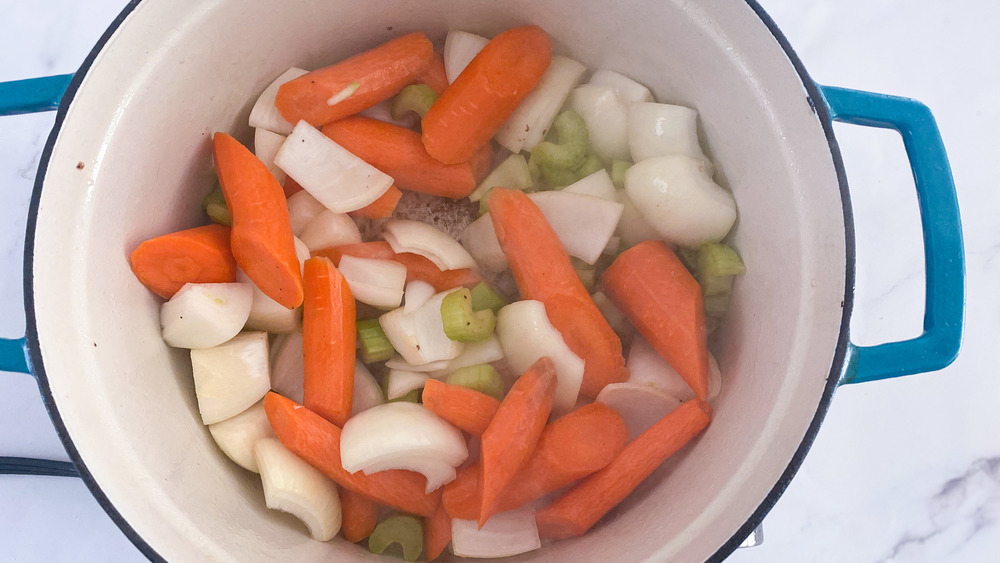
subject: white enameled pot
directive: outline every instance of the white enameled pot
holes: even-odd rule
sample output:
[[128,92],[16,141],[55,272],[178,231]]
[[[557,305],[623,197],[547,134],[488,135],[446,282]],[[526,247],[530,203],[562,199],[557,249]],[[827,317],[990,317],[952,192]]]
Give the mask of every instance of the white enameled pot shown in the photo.
[[[537,23],[552,35],[555,51],[572,55],[593,68],[611,68],[649,85],[657,99],[694,107],[700,112],[703,140],[718,168],[717,179],[733,191],[741,214],[731,238],[749,268],[737,285],[732,309],[713,343],[725,380],[710,428],[587,535],[517,557],[516,561],[695,561],[724,558],[754,529],[787,485],[808,448],[838,384],[937,369],[951,362],[958,350],[963,308],[963,257],[954,188],[935,124],[926,108],[911,100],[819,87],[810,79],[773,23],[752,0],[664,0],[495,2],[491,0],[415,1],[142,0],[129,4],[69,83],[40,166],[32,202],[25,255],[27,340],[3,342],[4,368],[27,367],[16,353],[23,343],[57,429],[88,486],[116,522],[149,558],[173,561],[376,561],[364,548],[339,541],[312,542],[295,519],[264,509],[258,476],[241,470],[221,453],[198,417],[187,354],[163,344],[157,320],[159,299],[134,280],[126,257],[144,239],[203,222],[198,200],[212,180],[210,141],[213,131],[228,131],[249,143],[248,108],[262,88],[288,67],[316,68],[410,31],[421,30],[439,42],[451,27],[489,35],[518,24]],[[920,199],[927,259],[927,307],[924,336],[910,341],[862,349],[850,344],[847,330],[853,294],[854,246],[849,197],[831,124],[831,118],[900,130],[911,161]],[[22,111],[45,105],[27,82],[0,90],[0,104],[20,88]],[[57,79],[41,85],[52,87],[57,100],[63,85]]]

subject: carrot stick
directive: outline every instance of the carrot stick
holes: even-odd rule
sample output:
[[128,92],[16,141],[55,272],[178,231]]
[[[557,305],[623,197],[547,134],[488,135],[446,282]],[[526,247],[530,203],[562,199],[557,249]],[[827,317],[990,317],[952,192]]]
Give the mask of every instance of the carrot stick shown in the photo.
[[418,473],[405,470],[387,470],[365,475],[364,471],[351,474],[343,468],[340,450],[341,429],[315,413],[287,398],[270,391],[264,398],[264,407],[273,430],[281,442],[291,451],[341,486],[382,504],[407,512],[424,516],[432,516],[440,502],[440,494],[425,494],[426,478]]
[[348,213],[352,217],[357,217],[373,219],[390,217],[401,199],[403,193],[392,184],[380,197],[370,204],[360,209]]
[[342,516],[342,531],[346,540],[350,542],[355,543],[367,537],[371,534],[378,522],[379,508],[376,503],[363,495],[354,492],[346,488],[340,487],[339,492]]
[[586,361],[581,393],[593,399],[607,384],[624,381],[627,376],[620,340],[593,301],[573,267],[563,246],[535,203],[521,191],[494,187],[488,200],[490,213],[501,247],[506,255],[522,298],[541,301],[552,324],[562,335],[566,343],[573,352]]
[[527,94],[532,91],[549,65],[551,58],[550,40],[546,32],[536,25],[510,29],[498,35],[487,44],[431,107],[422,120],[422,138],[428,153],[442,162],[452,164],[468,161],[478,149],[486,145]]
[[433,262],[422,256],[410,253],[395,253],[386,241],[374,241],[374,242],[358,243],[317,250],[311,254],[315,256],[325,256],[338,265],[342,255],[347,255],[364,258],[391,260],[406,266],[407,270],[406,278],[407,282],[417,279],[430,283],[438,292],[463,286],[471,287],[484,280],[480,275],[468,269],[440,270]]
[[687,383],[699,398],[706,399],[708,392],[708,361],[707,334],[702,293],[700,286],[667,244],[661,241],[650,240],[641,243],[622,253],[605,272],[601,282],[606,294],[665,361],[669,363]]
[[275,105],[284,118],[293,124],[301,120],[317,126],[352,115],[392,97],[406,86],[413,83],[424,73],[434,60],[433,45],[423,33],[415,32],[387,42],[379,46],[330,66],[313,71],[282,85],[277,92]]
[[236,262],[264,294],[290,309],[300,306],[303,299],[301,267],[296,254],[286,200],[281,186],[264,164],[251,152],[234,138],[218,131],[213,137],[215,167],[232,219],[231,246]]
[[536,520],[541,538],[560,539],[581,536],[609,511],[623,500],[645,479],[668,458],[679,450],[707,426],[711,418],[711,407],[699,398],[684,403],[633,440],[624,449],[609,465],[581,482],[551,504],[536,513]]
[[425,536],[424,543],[425,554],[427,561],[432,561],[439,557],[451,540],[451,532],[452,528],[451,519],[448,514],[444,509],[442,505],[439,505],[433,516],[429,518],[425,518],[424,525],[424,532]]
[[481,436],[488,426],[500,406],[500,402],[489,396],[469,388],[450,384],[435,379],[427,379],[422,395],[422,402],[424,406],[448,422],[475,436]]
[[149,289],[161,297],[169,299],[187,283],[228,283],[236,281],[236,262],[230,250],[230,228],[217,224],[175,232],[150,239],[140,244],[130,255],[131,269],[138,280]]
[[382,121],[362,116],[353,116],[325,125],[322,130],[326,136],[363,160],[393,178],[396,184],[402,189],[451,198],[467,197],[475,188],[481,179],[478,161],[483,158],[480,152],[490,150],[486,144],[467,161],[456,164],[444,164],[430,156],[424,148],[420,133]]
[[479,490],[482,500],[478,521],[480,529],[492,514],[496,513],[502,500],[502,493],[531,455],[541,435],[550,412],[554,396],[556,379],[554,363],[547,357],[542,357],[520,376],[504,399],[481,439],[481,467],[479,477]]
[[457,468],[456,478],[442,487],[442,505],[449,516],[454,519],[471,520],[478,519],[482,504],[482,500],[479,490],[479,474],[481,470],[481,465],[479,462]]
[[352,406],[355,361],[356,327],[356,304],[345,278],[327,258],[317,257],[305,260],[304,272],[305,298],[303,308],[303,330],[304,406],[341,427],[348,420]]
[[418,80],[419,82],[427,85],[439,95],[449,86],[444,64],[444,58],[439,52],[434,52],[433,61],[421,75]]

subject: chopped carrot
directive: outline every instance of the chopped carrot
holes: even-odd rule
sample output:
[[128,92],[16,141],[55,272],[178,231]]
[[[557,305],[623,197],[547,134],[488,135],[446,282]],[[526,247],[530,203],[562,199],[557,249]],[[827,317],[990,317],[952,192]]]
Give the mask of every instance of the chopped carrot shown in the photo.
[[264,407],[272,428],[282,444],[298,456],[341,486],[363,495],[379,503],[407,512],[424,516],[432,516],[440,503],[440,494],[436,491],[430,494],[425,493],[426,478],[421,474],[406,470],[388,470],[367,474],[363,472],[349,473],[343,468],[340,449],[341,429],[317,414],[287,398],[270,391],[264,398]]
[[338,265],[343,254],[363,258],[391,260],[404,265],[407,269],[406,278],[407,282],[417,279],[430,283],[438,292],[465,286],[471,287],[484,280],[477,272],[467,269],[440,270],[433,262],[422,256],[410,253],[395,253],[387,242],[383,241],[368,242],[344,245],[318,250],[312,253],[313,256],[325,256]]
[[[445,485],[442,489],[442,505],[449,516],[454,519],[471,520],[478,519],[483,504],[479,490],[479,476],[481,469],[481,464],[477,462],[457,468],[455,479]],[[501,509],[507,505],[505,501]]]
[[525,26],[510,29],[499,34],[484,47],[431,107],[422,120],[422,139],[428,153],[436,159],[448,164],[466,162],[489,141],[520,103],[535,87],[551,61],[551,45],[547,33],[539,26]]
[[438,94],[440,95],[449,85],[445,68],[443,55],[435,51],[433,61],[421,75],[418,80],[419,82],[427,85]]
[[169,299],[187,283],[228,283],[237,281],[236,270],[237,265],[230,249],[230,228],[217,224],[175,232],[150,239],[140,244],[130,255],[131,269],[138,280],[149,289],[161,297]]
[[699,398],[706,399],[708,392],[708,375],[709,371],[706,324],[702,292],[698,283],[667,244],[661,241],[650,240],[638,244],[620,254],[604,274],[601,283],[606,294],[666,362],[670,364],[687,383]]
[[433,516],[429,518],[425,518],[424,525],[424,544],[425,554],[427,561],[432,561],[440,556],[451,540],[451,534],[452,528],[451,519],[448,514],[444,509],[442,505],[439,505]]
[[609,511],[623,500],[664,461],[683,447],[709,424],[711,417],[711,406],[699,399],[693,399],[686,402],[656,423],[628,444],[608,466],[585,479],[549,505],[536,513],[536,520],[541,538],[560,539],[581,536]]
[[599,310],[578,276],[564,248],[537,205],[521,191],[494,187],[488,199],[490,213],[500,245],[507,257],[518,288],[522,298],[541,301],[552,324],[560,333],[571,350],[585,361],[581,394],[593,398],[608,384],[627,380],[627,373],[620,340]]
[[341,427],[346,422],[352,409],[356,340],[356,304],[345,278],[327,258],[315,257],[304,261],[305,297],[303,309],[303,330],[304,406]]
[[[425,149],[419,133],[393,124],[362,116],[353,116],[325,125],[322,130],[326,136],[363,160],[393,178],[396,184],[402,189],[451,198],[467,197],[476,187],[481,178],[479,169],[482,151],[476,153],[468,161],[456,164],[444,164],[430,156]],[[489,147],[484,145],[483,149],[489,152]]]
[[434,59],[433,45],[423,32],[414,32],[387,42],[379,46],[330,66],[307,73],[280,86],[275,99],[275,106],[286,120],[294,124],[301,120],[317,126],[352,115],[390,98],[423,75]]
[[365,496],[354,492],[341,486],[338,491],[340,499],[342,518],[342,531],[345,539],[351,543],[355,543],[369,536],[377,525],[379,512],[378,504]]
[[548,357],[542,357],[520,376],[506,396],[482,437],[479,489],[482,501],[478,522],[481,528],[492,514],[496,513],[502,500],[502,493],[532,454],[545,426],[546,421],[550,413],[555,391],[556,375],[554,364]]
[[486,429],[499,408],[500,404],[496,399],[478,391],[462,386],[449,384],[435,379],[428,379],[421,395],[424,406],[448,422],[475,436],[481,436]]
[[282,187],[285,195],[286,199],[292,195],[304,189],[301,185],[292,178],[287,175],[285,181]]
[[357,210],[349,212],[350,217],[357,217],[373,219],[390,217],[401,199],[403,193],[392,184],[380,197],[370,204]]
[[292,309],[301,305],[303,298],[301,267],[296,254],[287,205],[282,187],[263,163],[249,150],[228,134],[217,132],[213,137],[215,167],[232,218],[231,249],[236,261],[246,274],[263,293],[287,308]]

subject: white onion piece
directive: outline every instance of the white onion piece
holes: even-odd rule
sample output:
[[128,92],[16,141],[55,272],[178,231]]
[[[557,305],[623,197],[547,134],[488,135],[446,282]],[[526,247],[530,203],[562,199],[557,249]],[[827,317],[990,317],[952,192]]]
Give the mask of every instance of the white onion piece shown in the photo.
[[462,432],[419,404],[404,402],[394,402],[373,407],[347,419],[341,435],[341,458],[344,469],[352,473],[363,471],[367,474],[390,469],[407,469],[424,474],[428,478],[426,492],[431,492],[455,478],[455,468],[468,458],[468,450]]
[[656,230],[658,234],[669,242],[692,248],[696,248],[706,242],[719,241],[729,232],[736,218],[737,213],[735,200],[730,193],[718,185],[706,174],[703,162],[686,156],[676,155],[646,159],[632,166],[625,173],[625,190],[641,215]]
[[405,266],[395,261],[357,257],[344,254],[337,267],[346,280],[353,296],[357,300],[377,308],[388,309],[398,307],[402,300],[407,270]]
[[295,248],[296,256],[300,264],[300,270],[304,275],[304,264],[311,256],[311,252],[308,248],[308,246],[297,237],[293,235],[293,240]]
[[287,199],[287,203],[293,235],[299,237],[306,228],[318,215],[326,210],[325,206],[317,200],[307,191],[301,190],[292,195]]
[[493,188],[499,186],[514,189],[523,190],[534,185],[526,158],[520,154],[511,154],[491,171],[479,184],[473,192],[468,195],[470,201],[479,201]]
[[685,155],[694,158],[707,160],[699,144],[697,129],[697,111],[683,106],[657,103],[634,103],[629,106],[629,146],[633,161],[638,162],[648,158],[678,154]]
[[444,368],[429,372],[432,378],[441,378],[463,367],[500,361],[504,358],[504,352],[497,335],[493,334],[484,341],[466,343],[462,353],[448,362]]
[[341,528],[342,514],[338,490],[334,482],[284,447],[277,438],[267,438],[256,442],[254,453],[260,471],[266,504],[268,508],[289,513],[300,519],[307,527],[313,540],[326,542],[334,538]]
[[605,69],[598,69],[589,80],[589,84],[614,88],[617,92],[623,103],[628,104],[639,102],[652,102],[654,98],[648,88],[637,82],[617,72]]
[[276,392],[300,404],[303,402],[304,376],[303,335],[300,330],[288,334],[279,342],[274,343],[271,359],[271,389]]
[[164,342],[173,347],[194,349],[214,347],[227,341],[240,332],[249,316],[253,299],[253,286],[243,283],[207,283],[199,284],[187,283],[161,306],[160,321]]
[[354,384],[351,417],[368,409],[385,403],[385,397],[381,387],[365,365],[359,361],[355,361]]
[[604,404],[618,411],[625,423],[628,430],[628,440],[631,441],[681,404],[680,400],[651,385],[640,383],[623,382],[609,384],[602,389],[594,401]]
[[537,205],[556,234],[568,254],[579,258],[589,264],[594,264],[604,251],[619,222],[624,206],[620,203],[609,201],[592,196],[562,191],[543,191],[529,194],[529,198]]
[[306,70],[292,67],[276,78],[271,84],[267,86],[258,98],[250,112],[248,124],[252,127],[265,129],[281,135],[288,135],[293,129],[292,124],[285,120],[275,106],[275,98],[280,85],[306,74]]
[[460,243],[443,231],[431,225],[417,221],[398,219],[391,219],[383,225],[383,237],[396,253],[414,253],[425,257],[433,262],[442,270],[465,268],[475,269],[477,266],[475,261]]
[[482,270],[492,273],[498,273],[508,268],[508,261],[499,243],[490,214],[486,213],[469,224],[460,236],[461,243],[478,264]]
[[617,202],[617,192],[611,179],[606,170],[603,168],[583,178],[564,188],[562,192],[593,196],[608,201]]
[[552,360],[555,366],[558,380],[552,409],[555,417],[574,409],[582,382],[585,362],[567,346],[560,332],[553,327],[547,316],[543,302],[532,300],[523,300],[503,307],[497,315],[496,334],[502,347],[505,359],[518,374],[523,373],[540,358],[546,356]]
[[706,401],[711,403],[719,396],[722,386],[722,377],[720,368],[716,359],[712,353],[709,353],[709,368],[708,391]]
[[516,154],[524,150],[529,151],[544,139],[559,110],[564,104],[571,90],[578,85],[587,69],[583,64],[563,56],[555,55],[536,86],[523,100],[495,134],[494,138],[500,145]]
[[450,364],[450,360],[442,360],[434,361],[422,364],[411,364],[406,361],[400,356],[395,356],[385,362],[385,366],[390,369],[394,369],[415,372],[432,372],[446,368]]
[[423,363],[427,363],[442,360],[450,360],[458,356],[464,348],[464,344],[452,340],[445,335],[441,310],[442,300],[453,291],[449,290],[434,295],[414,313],[414,327],[421,354],[424,359]]
[[430,284],[421,280],[413,280],[406,284],[404,291],[404,310],[408,313],[413,313],[429,300],[436,292],[435,288]]
[[614,88],[594,85],[582,85],[573,90],[568,99],[568,106],[579,114],[585,121],[588,129],[591,146],[600,157],[606,160],[617,159],[627,161],[630,157],[628,142],[628,116],[627,105],[622,102]]
[[450,30],[446,37],[443,52],[445,71],[449,83],[453,82],[462,71],[475,57],[478,53],[488,42],[487,38],[467,32],[456,30]]
[[386,396],[388,400],[393,400],[401,397],[414,390],[423,388],[428,378],[428,374],[417,372],[394,369],[390,369],[386,376]]
[[628,335],[634,333],[635,330],[621,311],[603,292],[598,291],[592,295],[592,299],[613,330],[620,335]]
[[393,183],[392,178],[368,164],[327,137],[314,127],[301,120],[295,127],[275,156],[275,163],[328,209],[336,213],[344,213],[365,207],[383,195]]
[[402,118],[397,120],[392,117],[391,110],[394,99],[390,98],[360,112],[359,115],[399,126],[408,129],[414,129],[416,125],[420,123],[420,116],[414,112],[407,112]]
[[254,445],[258,440],[275,436],[266,414],[262,402],[258,402],[241,413],[223,421],[208,426],[210,432],[218,446],[231,460],[245,469],[255,473],[259,472],[253,450]]
[[627,360],[627,369],[629,373],[628,382],[652,386],[681,401],[685,401],[695,398],[695,393],[674,368],[670,366],[644,338],[637,334],[632,341]]
[[205,425],[214,424],[241,413],[262,398],[270,389],[267,334],[263,332],[249,332],[240,334],[227,342],[213,348],[191,350],[192,371],[200,414]]
[[452,550],[455,555],[461,557],[496,558],[512,556],[532,551],[541,547],[535,519],[533,505],[492,515],[481,529],[475,520],[452,519]]
[[351,217],[345,214],[324,210],[313,218],[299,236],[302,241],[311,252],[340,245],[360,243],[362,239],[359,229]]
[[245,329],[263,331],[276,334],[291,333],[300,327],[301,307],[289,309],[279,303],[264,293],[250,279],[241,268],[237,268],[237,279],[241,282],[249,284],[252,288],[252,304],[249,315],[245,324]]
[[265,164],[270,172],[275,176],[279,183],[284,184],[287,175],[273,163],[274,157],[285,139],[283,135],[278,134],[263,128],[256,128],[254,139],[254,155]]
[[617,232],[626,246],[630,247],[647,240],[657,240],[661,238],[657,231],[645,220],[629,197],[625,190],[616,190],[616,194],[619,202],[623,204],[623,211],[618,225]]
[[414,314],[408,314],[402,307],[379,316],[379,321],[381,328],[397,353],[409,364],[416,364],[425,363],[418,345],[414,322]]

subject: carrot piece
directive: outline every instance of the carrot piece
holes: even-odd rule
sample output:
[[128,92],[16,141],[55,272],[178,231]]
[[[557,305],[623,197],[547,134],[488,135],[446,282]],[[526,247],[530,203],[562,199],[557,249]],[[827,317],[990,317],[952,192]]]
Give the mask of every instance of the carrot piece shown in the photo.
[[496,513],[502,500],[502,493],[531,455],[544,429],[554,398],[556,375],[554,364],[548,357],[542,357],[520,376],[504,399],[481,439],[481,466],[479,478],[479,490],[482,500],[478,521],[480,529],[492,514]]
[[356,304],[345,278],[327,258],[316,257],[305,260],[304,272],[305,298],[303,306],[303,328],[304,406],[341,427],[348,420],[352,406],[355,362],[356,326]]
[[479,476],[481,469],[481,464],[477,462],[457,468],[455,479],[445,485],[442,489],[442,505],[450,517],[455,519],[470,520],[478,519],[482,505],[482,501],[479,489]]
[[378,522],[379,508],[376,503],[363,495],[354,492],[346,488],[341,487],[338,491],[341,505],[342,519],[342,531],[345,539],[351,543],[355,543],[367,537],[371,534]]
[[667,244],[661,241],[652,240],[641,243],[622,253],[605,272],[601,282],[606,294],[665,361],[669,363],[687,383],[699,398],[706,399],[708,392],[708,375],[709,371],[706,324],[702,292],[698,283]]
[[228,283],[236,281],[236,262],[230,250],[230,228],[217,224],[179,231],[150,239],[140,244],[130,255],[130,265],[135,276],[146,287],[161,297],[169,299],[187,283]]
[[435,379],[427,379],[422,395],[422,402],[424,406],[448,422],[475,436],[481,436],[488,426],[500,406],[500,402],[494,398],[469,388],[450,384]]
[[347,255],[364,258],[391,260],[406,266],[407,270],[406,278],[407,282],[417,279],[430,283],[438,292],[463,286],[473,286],[484,280],[479,274],[469,269],[440,270],[433,262],[422,256],[410,253],[395,253],[387,242],[383,241],[368,242],[344,245],[318,250],[312,253],[313,256],[325,256],[338,265],[342,255]]
[[292,195],[304,189],[301,185],[292,178],[287,176],[282,187],[285,195],[286,199]]
[[449,86],[443,58],[442,54],[435,52],[433,56],[433,61],[421,75],[418,80],[419,82],[427,85],[439,95]]
[[656,423],[628,444],[608,466],[587,478],[551,504],[536,513],[536,520],[541,538],[560,539],[581,536],[609,511],[623,500],[664,461],[679,450],[707,426],[711,418],[711,406],[699,399],[693,399],[686,402]]
[[[406,86],[415,82],[434,61],[433,45],[423,32],[415,32],[395,39],[330,66],[313,71],[282,85],[276,95],[275,106],[285,119],[293,124],[301,120],[317,126],[352,115],[392,97]],[[329,100],[346,95],[343,99],[330,105]]]
[[348,213],[352,217],[357,217],[373,219],[390,217],[398,204],[402,196],[402,192],[393,184],[380,197],[370,204],[360,209]]
[[432,561],[440,556],[451,540],[451,532],[452,528],[451,519],[445,510],[443,505],[439,505],[433,516],[429,518],[425,518],[424,525],[424,544],[425,554],[427,561]]
[[535,203],[521,191],[494,187],[488,200],[489,210],[501,247],[506,255],[522,298],[541,301],[552,324],[560,333],[571,350],[586,361],[581,393],[592,399],[608,384],[627,380],[627,373],[620,340],[593,301],[573,267],[563,246]]
[[264,294],[290,309],[300,306],[303,299],[301,267],[296,254],[286,200],[281,186],[264,164],[249,150],[228,134],[217,132],[213,137],[215,167],[232,219],[231,246],[236,262]]
[[479,173],[481,155],[477,152],[466,162],[455,164],[444,164],[430,156],[424,148],[420,133],[382,121],[362,116],[353,116],[325,125],[322,130],[326,136],[366,162],[392,177],[397,185],[402,189],[451,198],[467,197],[476,187],[481,177]]
[[440,493],[436,491],[430,494],[425,494],[426,478],[418,473],[405,470],[389,470],[368,474],[363,472],[349,473],[343,468],[340,450],[341,429],[317,414],[287,398],[270,391],[264,398],[265,411],[274,432],[285,447],[341,486],[377,502],[407,512],[424,516],[432,516],[440,503]]
[[476,151],[488,143],[492,137],[525,97],[533,90],[550,63],[551,47],[547,33],[539,26],[525,26],[510,29],[498,35],[487,44],[431,107],[422,120],[422,138],[428,154],[445,163],[452,164],[468,161]]

